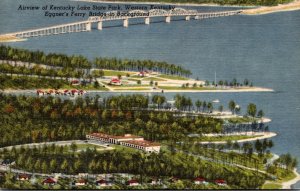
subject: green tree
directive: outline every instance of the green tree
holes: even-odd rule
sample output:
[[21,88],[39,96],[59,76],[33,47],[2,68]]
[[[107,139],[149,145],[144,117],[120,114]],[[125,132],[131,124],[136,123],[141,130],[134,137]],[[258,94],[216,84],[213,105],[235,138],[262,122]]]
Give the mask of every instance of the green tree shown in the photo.
[[255,104],[251,103],[247,106],[247,114],[253,117],[254,118],[256,114],[257,111],[256,106]]

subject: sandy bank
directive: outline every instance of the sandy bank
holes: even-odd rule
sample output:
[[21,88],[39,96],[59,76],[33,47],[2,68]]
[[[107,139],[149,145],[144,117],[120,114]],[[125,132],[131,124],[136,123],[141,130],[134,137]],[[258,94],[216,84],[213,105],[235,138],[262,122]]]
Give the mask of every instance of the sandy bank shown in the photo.
[[[228,136],[232,135],[232,136],[237,135],[241,135],[256,136],[260,136],[258,137],[251,138],[245,139],[237,140],[238,143],[254,141],[262,139],[270,138],[276,136],[277,134],[273,132],[251,132],[247,134],[246,134],[242,132],[243,133],[236,133],[230,134],[226,134],[226,136]],[[198,143],[205,144],[211,143],[220,144],[225,144],[228,142],[224,141],[202,141],[204,142],[200,142]],[[206,134],[206,136],[211,136],[214,134]]]
[[165,5],[184,6],[197,7],[206,6],[210,6],[217,7],[215,6],[222,7],[231,7],[248,8],[252,8],[243,10],[243,14],[249,15],[266,14],[275,12],[288,11],[299,10],[300,8],[300,0],[296,0],[290,3],[286,4],[280,4],[276,6],[256,6],[236,5],[222,5],[211,3],[200,4],[192,3],[174,3],[154,2],[144,2],[132,1],[128,2],[120,1],[115,1],[95,0],[72,0],[75,1],[81,1],[99,3],[121,4],[133,4],[154,5]]
[[[229,92],[227,93],[242,92],[271,92],[275,91],[273,89],[263,88],[251,88],[247,89],[233,89],[215,90],[195,90],[191,89],[183,90],[182,89],[178,90],[163,90],[164,93],[173,92],[179,92],[177,93],[186,92],[191,92],[189,93],[198,92],[208,93],[213,92],[220,93],[224,93]],[[92,93],[111,92],[130,93],[145,93],[158,92],[162,92],[162,89],[152,90],[138,90],[138,88],[135,90],[112,90],[108,91],[98,90],[87,90],[86,89],[87,93]],[[34,93],[37,91],[35,90],[21,90],[7,89],[2,92],[7,93]]]
[[277,12],[288,11],[300,10],[300,0],[296,0],[292,2],[287,4],[282,4],[275,6],[265,7],[265,6],[252,9],[243,10],[242,13],[248,15],[266,14],[271,13]]
[[298,183],[296,182],[300,181],[300,174],[298,173],[296,167],[293,172],[296,174],[296,177],[293,179],[286,182],[283,182],[282,185],[282,189],[292,189],[292,185]]
[[26,39],[17,38],[17,37],[9,35],[0,35],[0,44],[2,42],[3,43],[10,42],[14,42],[25,41]]
[[157,2],[147,2],[131,1],[127,2],[123,1],[116,1],[98,0],[70,0],[73,1],[79,1],[88,2],[101,3],[118,4],[134,4],[151,5],[166,5],[183,6],[188,6],[193,7],[191,6],[198,7],[204,6],[221,7],[243,7],[248,8],[255,7],[257,6],[248,6],[230,5],[221,5],[213,3],[205,3],[201,4],[193,3],[175,3]]

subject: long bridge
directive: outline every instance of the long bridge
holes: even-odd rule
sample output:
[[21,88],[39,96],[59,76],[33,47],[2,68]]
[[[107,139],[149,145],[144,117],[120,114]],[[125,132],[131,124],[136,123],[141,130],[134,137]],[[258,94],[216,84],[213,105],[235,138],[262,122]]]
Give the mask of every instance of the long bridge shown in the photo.
[[176,8],[168,11],[161,9],[153,9],[149,11],[135,10],[127,12],[119,12],[115,11],[107,12],[100,16],[89,17],[88,20],[77,22],[69,23],[47,27],[29,30],[11,33],[4,34],[2,35],[6,35],[13,36],[19,38],[27,38],[32,37],[52,35],[68,33],[77,32],[83,32],[92,30],[92,23],[97,23],[97,29],[102,30],[102,26],[103,22],[108,21],[123,20],[123,27],[129,27],[129,20],[137,18],[143,18],[146,25],[150,25],[150,19],[156,17],[165,17],[165,23],[171,23],[171,17],[182,16],[188,21],[192,18],[196,20],[209,18],[229,16],[236,15],[243,12],[239,10],[233,11],[211,12],[202,13],[204,12],[199,12],[195,10],[188,10],[181,8]]

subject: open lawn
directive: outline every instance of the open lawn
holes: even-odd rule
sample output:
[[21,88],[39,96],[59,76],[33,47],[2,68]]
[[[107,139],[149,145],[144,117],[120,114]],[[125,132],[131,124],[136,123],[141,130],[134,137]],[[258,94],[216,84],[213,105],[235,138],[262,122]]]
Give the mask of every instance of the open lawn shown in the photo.
[[100,85],[97,88],[92,85],[80,86],[82,85],[76,86],[68,85],[65,85],[59,89],[75,89],[90,90],[95,90],[104,91],[108,91],[108,90],[107,88]]
[[205,142],[208,141],[208,142],[211,141],[211,142],[216,141],[230,141],[228,140],[235,141],[245,139],[254,138],[262,136],[262,135],[249,136],[245,135],[233,135],[231,136],[210,136],[212,137],[204,136],[199,138],[199,140],[200,142],[205,141]]
[[160,74],[162,75],[158,75],[158,77],[169,79],[174,80],[188,80],[188,78],[180,76],[172,75]]
[[257,118],[243,117],[234,117],[229,119],[228,118],[228,122],[233,123],[245,123],[254,122],[256,120],[257,122],[258,119]]
[[194,87],[196,88],[191,87],[187,88],[188,87],[178,87],[174,86],[176,87],[172,86],[159,86],[159,88],[167,90],[216,90],[216,88],[206,87]]
[[[107,150],[107,148],[99,145],[91,144],[85,143],[87,144],[76,144],[77,147],[76,152],[78,152],[85,151],[87,148],[92,149],[96,148],[97,151],[102,151]],[[71,152],[72,152],[70,147],[68,147],[68,151]]]
[[265,183],[262,187],[262,189],[281,189],[282,187],[282,185],[281,184],[271,183]]
[[150,80],[155,81],[167,81],[165,80],[160,78],[152,77],[146,77],[142,80],[145,81],[152,81]]
[[151,90],[149,88],[143,87],[145,88],[141,87],[133,88],[134,87],[130,88],[131,87],[127,88],[116,88],[113,90],[121,90],[128,91],[126,90],[130,91],[128,90],[132,91],[130,90],[138,91]]
[[119,76],[117,75],[126,76],[127,74],[131,75],[136,73],[131,71],[126,72],[128,71],[123,71],[109,70],[103,70],[104,74],[104,76]]

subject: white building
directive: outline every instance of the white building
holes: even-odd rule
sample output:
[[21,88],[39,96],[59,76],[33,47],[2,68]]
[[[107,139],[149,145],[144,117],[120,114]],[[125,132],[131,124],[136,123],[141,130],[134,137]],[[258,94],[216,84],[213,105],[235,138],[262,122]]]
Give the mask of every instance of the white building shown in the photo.
[[139,140],[141,141],[145,139],[144,138],[140,136],[130,135],[132,134],[126,134],[123,136],[116,136],[100,133],[93,133],[85,136],[87,137],[85,138],[92,140],[100,141],[105,143],[120,144],[121,141]]
[[155,142],[152,142],[144,140],[140,141],[131,140],[129,141],[124,141],[120,142],[121,145],[137,149],[145,151],[150,153],[152,152],[156,152],[157,154],[160,150],[160,144]]
[[154,152],[158,153],[160,150],[160,144],[158,143],[144,140],[144,138],[140,136],[130,135],[132,134],[126,134],[123,136],[115,136],[102,133],[91,133],[93,134],[86,135],[86,138],[90,140],[100,141],[101,142],[115,144],[119,144],[123,146],[129,147],[145,151],[146,152],[150,152],[148,153]]

